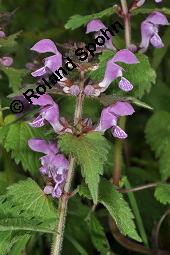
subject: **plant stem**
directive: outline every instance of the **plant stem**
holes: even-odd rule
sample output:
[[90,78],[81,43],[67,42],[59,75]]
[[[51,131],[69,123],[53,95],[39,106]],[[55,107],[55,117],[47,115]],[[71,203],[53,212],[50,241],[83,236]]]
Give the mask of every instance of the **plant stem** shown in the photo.
[[[113,183],[117,186],[119,186],[119,183],[121,175],[122,156],[123,147],[123,143],[122,140],[116,140],[115,145],[115,152],[114,150],[115,156],[115,161],[113,173],[113,180],[112,178]],[[125,117],[121,117],[119,123],[120,128],[124,129],[125,127],[126,122],[126,118]]]
[[[72,181],[74,173],[75,159],[73,156],[70,156],[68,173],[65,185],[63,194],[59,201],[59,220],[57,225],[55,235],[54,233],[54,238],[52,248],[51,255],[60,255],[61,253],[62,246],[64,233],[66,218],[68,205],[68,201],[70,197],[68,194],[69,194]],[[82,106],[84,97],[82,93],[82,91],[77,98],[76,103],[75,113],[74,116],[74,126],[76,126],[79,122],[81,120],[82,112]],[[81,71],[80,76],[80,89],[82,89],[84,85],[84,73],[85,72]]]
[[120,191],[118,192],[124,193],[135,192],[150,188],[152,188],[156,187],[160,184],[162,183],[160,182],[155,182],[157,183],[152,183],[144,185],[139,186],[134,188],[121,189],[117,189]]
[[160,247],[159,246],[159,234],[161,226],[166,217],[170,214],[170,209],[168,209],[163,215],[159,221],[156,229],[155,240],[156,244],[156,248]]
[[[113,172],[113,183],[118,186],[121,175],[121,167],[122,157],[123,143],[121,140],[117,140],[115,144],[115,164]],[[125,36],[126,48],[128,48],[131,42],[131,32],[130,19],[127,2],[126,0],[120,0],[121,3],[124,20],[125,28]],[[122,117],[120,118],[120,122],[119,124],[120,128],[125,129],[126,123],[126,117]]]
[[125,35],[126,47],[128,48],[131,43],[131,30],[130,17],[128,8],[127,1],[125,0],[121,0],[121,4],[124,18],[125,30]]

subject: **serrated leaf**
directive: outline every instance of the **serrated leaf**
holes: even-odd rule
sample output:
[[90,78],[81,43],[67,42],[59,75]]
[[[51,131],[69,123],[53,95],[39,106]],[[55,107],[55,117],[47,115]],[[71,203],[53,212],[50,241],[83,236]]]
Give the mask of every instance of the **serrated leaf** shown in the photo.
[[1,66],[0,68],[7,76],[9,80],[9,86],[12,90],[14,92],[18,91],[18,90],[21,86],[23,77],[27,74],[27,73],[26,69],[16,69],[12,67],[3,67]]
[[85,178],[85,181],[88,185],[90,192],[91,192],[94,203],[96,204],[98,199],[98,187],[100,179],[100,175],[104,174],[103,173],[103,166],[105,161],[106,161],[109,148],[110,148],[109,144],[105,138],[101,133],[95,132],[91,132],[86,135],[78,137],[74,136],[70,134],[66,134],[62,136],[60,136],[59,140],[59,144],[60,148],[64,153],[69,154],[73,154],[76,158],[81,166],[82,174]]
[[[5,255],[9,252],[15,243],[20,241],[23,236],[27,235],[27,241],[30,237],[25,233],[32,233],[36,232],[45,233],[54,233],[54,229],[56,224],[57,217],[57,213],[51,201],[44,193],[38,185],[31,179],[27,179],[27,180],[17,183],[9,187],[7,193],[3,196],[0,197],[0,233],[1,237],[0,241],[0,254]],[[4,239],[1,238],[4,236]]]
[[94,215],[95,214],[91,214],[90,216],[89,223],[88,222],[92,241],[94,246],[101,255],[111,255],[109,243],[106,236],[103,228],[99,221]]
[[153,108],[149,105],[144,102],[133,97],[127,97],[126,99],[130,101],[134,104],[138,106],[149,110],[153,110]]
[[146,139],[148,143],[151,147],[152,149],[155,153],[157,158],[160,158],[159,166],[161,175],[163,180],[165,180],[170,177],[170,161],[169,157],[170,153],[170,113],[164,111],[160,111],[156,113],[149,119],[149,120],[146,126],[145,132],[146,134]]
[[170,184],[161,184],[155,189],[155,193],[154,194],[156,199],[163,204],[170,204]]
[[9,253],[14,245],[15,244],[24,236],[26,235],[20,232],[16,233],[18,234],[11,232],[13,231],[5,231],[7,232],[0,233],[1,236],[0,241],[0,255],[5,255],[9,254]]
[[[102,179],[100,183],[99,190],[99,202],[104,205],[109,212],[115,221],[121,233],[126,236],[126,235],[137,241],[141,242],[141,239],[137,233],[135,225],[133,219],[134,217],[132,212],[128,205],[128,204],[123,198],[122,194],[118,192],[112,183],[104,179]],[[80,189],[79,194],[88,198],[90,198],[90,194],[86,186],[80,186]]]
[[12,34],[4,38],[1,38],[0,41],[0,48],[4,47],[7,48],[13,48],[15,47],[17,43],[16,40],[21,33],[21,31],[14,34]]
[[7,125],[0,128],[0,142],[8,152],[11,152],[12,159],[13,157],[18,165],[21,162],[24,169],[29,171],[34,174],[37,173],[38,170],[40,166],[39,160],[40,154],[35,153],[31,151],[31,150],[28,146],[28,140],[31,138],[39,137],[40,138],[47,138],[45,134],[43,134],[42,129],[36,129],[31,127],[26,123],[22,122],[15,122],[17,123]]
[[16,243],[12,248],[9,253],[9,255],[15,255],[22,254],[23,251],[29,240],[31,236],[32,235],[26,234],[22,236]]
[[53,221],[54,224],[49,225],[49,227],[44,227],[42,223],[42,227],[40,223],[40,221],[36,220],[32,219],[34,220],[27,219],[20,217],[16,217],[18,218],[8,218],[0,219],[0,232],[7,231],[22,231],[27,232],[25,231],[32,232],[51,233],[55,233],[54,230],[55,226],[55,221]]
[[68,29],[74,30],[75,29],[81,27],[81,26],[86,24],[90,21],[94,19],[99,19],[105,16],[109,16],[116,12],[116,8],[118,7],[114,6],[109,8],[108,8],[98,13],[97,13],[90,15],[83,16],[81,15],[75,15],[71,16],[67,23],[65,24],[65,28]]
[[45,219],[47,219],[56,218],[57,214],[53,205],[49,198],[44,193],[40,187],[38,186],[36,182],[29,178],[27,180],[21,181],[8,187],[8,190],[6,195],[7,201],[9,201],[16,206],[17,206],[23,211],[22,215],[26,214],[31,216],[29,217],[39,217]]

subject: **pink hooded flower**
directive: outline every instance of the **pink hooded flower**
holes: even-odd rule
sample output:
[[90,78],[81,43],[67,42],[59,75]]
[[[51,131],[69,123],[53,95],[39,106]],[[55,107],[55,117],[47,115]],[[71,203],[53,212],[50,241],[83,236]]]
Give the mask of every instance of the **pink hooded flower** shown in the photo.
[[104,92],[108,87],[111,83],[111,82],[115,80],[116,78],[121,77],[121,79],[119,83],[119,87],[124,91],[129,91],[133,89],[133,85],[125,78],[123,76],[123,68],[119,66],[116,62],[122,62],[128,64],[135,64],[139,63],[139,62],[135,55],[130,51],[126,49],[124,49],[119,51],[118,51],[113,58],[108,61],[106,67],[104,78],[99,84],[99,87],[102,88],[102,92]]
[[45,125],[45,121],[49,122],[53,128],[55,132],[59,132],[64,128],[61,124],[60,122],[59,111],[58,105],[53,101],[52,97],[47,94],[45,94],[36,99],[37,98],[32,99],[33,105],[37,105],[41,106],[40,113],[38,117],[31,123],[29,123],[31,126],[36,128],[41,127]]
[[13,63],[13,58],[11,57],[6,56],[1,58],[0,59],[0,64],[5,65],[3,66],[10,67]]
[[34,46],[30,49],[39,53],[45,53],[50,52],[48,53],[53,53],[53,55],[45,58],[44,61],[44,66],[37,70],[31,73],[33,77],[41,76],[45,75],[49,70],[54,73],[57,70],[62,66],[62,57],[61,53],[60,53],[52,40],[48,39],[42,39],[34,45]]
[[[86,33],[86,34],[88,33],[95,32],[95,38],[97,38],[99,36],[103,36],[102,31],[101,33],[101,29],[104,30],[102,29],[107,29],[107,27],[103,24],[101,20],[97,19],[95,19],[91,21],[87,24]],[[112,43],[112,37],[110,34],[110,39],[105,42],[104,46],[109,49],[115,49],[115,48]]]
[[159,31],[159,26],[162,25],[169,25],[169,23],[166,17],[166,16],[159,12],[154,12],[148,16],[145,21],[142,22],[141,26],[141,30],[142,40],[140,45],[141,51],[141,52],[145,52],[148,48],[150,43],[156,48],[162,48],[164,45],[158,33]]
[[110,129],[111,127],[112,135],[115,137],[120,139],[124,139],[127,138],[127,134],[117,125],[118,119],[120,116],[124,116],[131,115],[134,113],[134,110],[130,103],[126,102],[118,102],[108,107],[103,109],[101,115],[99,123],[95,129],[95,131],[104,132],[108,129]]
[[56,144],[54,142],[50,141],[46,141],[41,139],[35,138],[28,140],[28,144],[30,148],[34,151],[40,152],[45,154],[46,155],[40,158],[42,167],[41,165],[40,171],[42,175],[47,175],[52,181],[52,183],[44,188],[44,192],[47,194],[51,194],[53,198],[59,198],[62,194],[62,189],[66,179],[69,164],[67,159],[65,158],[63,154],[59,154],[58,148]]

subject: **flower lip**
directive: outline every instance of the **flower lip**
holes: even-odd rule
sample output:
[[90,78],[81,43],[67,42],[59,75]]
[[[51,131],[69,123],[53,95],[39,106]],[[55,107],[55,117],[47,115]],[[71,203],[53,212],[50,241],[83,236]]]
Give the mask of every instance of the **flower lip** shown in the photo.
[[155,25],[169,25],[169,23],[165,15],[160,12],[156,11],[152,13],[146,18],[146,21],[153,23]]
[[128,64],[135,64],[139,63],[138,59],[137,58],[134,53],[133,54],[130,50],[124,49],[123,50],[119,50],[111,60],[111,61],[116,62],[122,62]]
[[52,105],[54,102],[51,96],[46,93],[46,94],[39,96],[39,98],[32,98],[32,102],[34,102],[31,104],[36,105],[43,106]]
[[54,154],[58,153],[58,148],[54,142],[52,141],[48,141],[41,139],[37,138],[33,138],[28,141],[28,143],[29,147],[34,151],[41,152],[45,154],[47,154],[54,153]]
[[60,53],[59,52],[53,41],[49,39],[43,39],[39,41],[30,49],[33,51],[35,51],[39,53],[45,53],[50,52],[56,54]]
[[87,24],[86,33],[95,32],[100,31],[98,30],[102,29],[107,27],[102,23],[103,22],[98,19],[93,19],[95,20],[92,20]]

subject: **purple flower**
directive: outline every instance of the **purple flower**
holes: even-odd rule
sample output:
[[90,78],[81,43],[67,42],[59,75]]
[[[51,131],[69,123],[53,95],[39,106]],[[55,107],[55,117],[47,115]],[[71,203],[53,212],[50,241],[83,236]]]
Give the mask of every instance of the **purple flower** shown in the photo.
[[130,103],[126,102],[118,102],[108,107],[103,109],[101,115],[99,123],[95,129],[95,131],[104,132],[108,129],[110,129],[111,127],[112,135],[115,137],[120,139],[124,139],[127,138],[127,134],[117,125],[118,119],[120,116],[124,116],[131,115],[134,113],[134,110]]
[[[101,29],[104,30],[102,29],[107,29],[107,28],[99,19],[95,19],[91,21],[87,24],[86,33],[96,32],[95,33],[95,38],[97,38],[99,36],[103,36],[103,35],[101,31]],[[115,48],[112,43],[112,37],[110,34],[110,39],[105,42],[104,46],[109,49],[115,49]]]
[[60,53],[52,40],[48,39],[42,39],[34,45],[34,46],[30,49],[39,53],[45,53],[49,52],[55,54],[49,57],[46,57],[44,60],[44,66],[41,68],[31,73],[33,77],[42,76],[48,72],[49,70],[53,72],[54,72],[59,69],[62,65],[62,57],[61,53]]
[[26,63],[25,67],[30,71],[32,71],[34,69],[35,65],[34,63],[33,63],[30,62]]
[[53,101],[52,97],[47,94],[45,94],[36,99],[37,98],[32,99],[33,105],[37,105],[41,106],[40,112],[38,117],[31,123],[28,123],[32,126],[36,128],[41,127],[45,125],[45,121],[49,122],[53,128],[55,132],[59,132],[64,128],[60,122],[59,111],[58,105]]
[[[137,4],[135,1],[135,3],[137,7],[141,7],[145,2],[145,0],[137,0]],[[155,0],[156,3],[158,3],[162,2],[162,0]]]
[[7,67],[11,66],[13,63],[13,58],[6,56],[1,58],[0,59],[0,64],[1,64]]
[[106,67],[104,78],[99,84],[99,87],[102,88],[102,92],[104,92],[108,87],[111,83],[111,82],[115,80],[116,78],[121,77],[119,84],[120,89],[124,90],[125,91],[129,91],[133,89],[133,85],[126,79],[123,76],[123,68],[116,64],[114,63],[117,62],[122,62],[128,64],[135,64],[139,63],[139,62],[135,55],[130,51],[126,49],[125,49],[118,51],[113,58],[108,61]]
[[58,148],[56,144],[54,142],[50,141],[46,141],[41,139],[35,138],[28,140],[28,144],[30,148],[34,151],[40,152],[45,154],[46,155],[40,158],[41,162],[41,166],[40,171],[42,175],[46,175],[51,181],[51,183],[47,185],[44,189],[45,194],[50,194],[55,198],[59,198],[62,194],[63,185],[64,185],[66,179],[68,168],[69,163],[67,159],[65,158],[63,154],[58,154]]
[[72,85],[71,87],[65,86],[64,85],[63,90],[66,94],[70,93],[72,96],[76,96],[80,93],[80,89],[78,85]]
[[6,36],[5,32],[4,31],[0,31],[0,38],[5,38]]
[[84,89],[84,95],[89,96],[93,95],[95,92],[95,90],[93,86],[91,85],[87,85]]
[[164,46],[164,45],[158,33],[159,31],[159,26],[162,25],[169,25],[169,23],[166,17],[166,16],[159,12],[154,12],[148,16],[145,21],[142,22],[141,27],[141,32],[142,40],[140,45],[141,51],[141,52],[145,52],[148,48],[150,43],[156,48],[160,48]]

